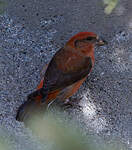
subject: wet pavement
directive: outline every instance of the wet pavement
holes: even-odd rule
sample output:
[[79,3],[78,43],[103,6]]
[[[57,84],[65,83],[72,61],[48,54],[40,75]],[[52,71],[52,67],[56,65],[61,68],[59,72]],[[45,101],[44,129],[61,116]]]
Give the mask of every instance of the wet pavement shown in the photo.
[[40,80],[40,73],[44,65],[47,64],[55,52],[73,35],[81,31],[92,31],[98,34],[108,41],[108,45],[95,49],[95,58],[96,60],[94,69],[86,81],[79,90],[78,93],[73,96],[73,98],[81,98],[79,103],[82,107],[81,112],[76,108],[70,108],[65,111],[69,114],[70,118],[74,118],[85,132],[93,131],[96,134],[105,138],[110,139],[114,137],[120,138],[122,142],[127,145],[128,149],[132,149],[132,45],[131,41],[132,37],[132,2],[127,0],[122,0],[112,14],[108,15],[104,14],[104,8],[102,1],[96,0],[92,1],[82,0],[60,0],[53,1],[51,0],[46,1],[42,0],[10,0],[7,4],[6,10],[0,17],[0,123],[2,127],[0,130],[0,135],[11,138],[10,143],[13,147],[13,148],[22,150],[27,146],[28,149],[41,149],[36,138],[31,136],[31,131],[25,128],[23,123],[17,122],[15,119],[16,112],[19,106],[26,100],[26,96],[35,89]]

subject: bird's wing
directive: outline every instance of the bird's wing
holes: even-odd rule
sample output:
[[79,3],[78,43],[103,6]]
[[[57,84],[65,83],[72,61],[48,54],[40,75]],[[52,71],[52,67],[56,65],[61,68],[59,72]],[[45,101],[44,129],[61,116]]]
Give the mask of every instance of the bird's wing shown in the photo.
[[40,73],[41,80],[43,78],[45,73],[48,66],[48,64],[45,64],[47,65],[43,65],[45,66],[43,67],[41,72]]
[[68,86],[71,85],[87,76],[91,70],[92,66],[92,62],[90,57],[87,57],[83,55],[76,50],[62,48],[56,53],[50,62],[47,69],[45,73],[44,80],[44,87],[42,88],[46,89],[45,88],[49,90],[47,91],[53,91],[57,89],[63,89]]

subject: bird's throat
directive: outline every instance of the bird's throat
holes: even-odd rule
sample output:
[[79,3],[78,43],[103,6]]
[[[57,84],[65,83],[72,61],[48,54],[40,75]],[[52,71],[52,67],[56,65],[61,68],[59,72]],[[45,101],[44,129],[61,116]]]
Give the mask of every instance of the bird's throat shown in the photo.
[[94,52],[94,46],[93,45],[89,45],[87,46],[82,48],[81,52],[86,56],[90,57],[92,61],[92,66],[93,66],[95,61]]

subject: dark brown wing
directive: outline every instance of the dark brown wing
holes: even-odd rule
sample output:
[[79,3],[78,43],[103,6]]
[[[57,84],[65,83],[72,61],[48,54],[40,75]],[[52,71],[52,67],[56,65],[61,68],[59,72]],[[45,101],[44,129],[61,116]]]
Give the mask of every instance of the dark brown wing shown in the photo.
[[92,62],[90,57],[87,57],[79,53],[75,50],[62,48],[56,53],[50,62],[46,71],[44,78],[44,89],[48,89],[48,91],[53,91],[57,89],[62,89],[80,80],[88,75],[92,67]]

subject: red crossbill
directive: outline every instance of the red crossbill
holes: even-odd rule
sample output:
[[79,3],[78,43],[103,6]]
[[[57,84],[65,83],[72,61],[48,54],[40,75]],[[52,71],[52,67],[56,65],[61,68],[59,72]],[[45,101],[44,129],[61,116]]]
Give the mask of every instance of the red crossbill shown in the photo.
[[55,54],[49,63],[47,67],[44,75],[39,85],[38,86],[37,90],[29,95],[26,102],[19,107],[16,118],[19,121],[24,121],[24,120],[29,118],[38,111],[44,111],[51,102],[57,98],[61,100],[63,100],[67,99],[73,95],[79,88],[83,82],[84,82],[88,75],[91,71],[94,65],[95,58],[94,57],[94,47],[96,44],[99,45],[103,45],[104,43],[95,33],[89,32],[80,32],[74,36],[58,51]]

